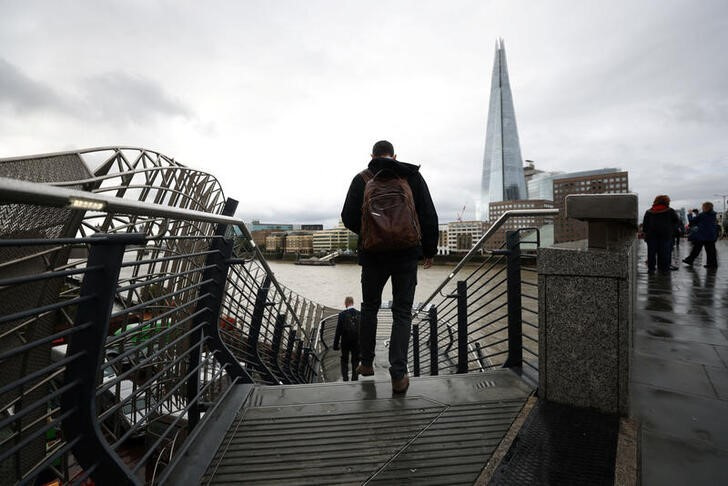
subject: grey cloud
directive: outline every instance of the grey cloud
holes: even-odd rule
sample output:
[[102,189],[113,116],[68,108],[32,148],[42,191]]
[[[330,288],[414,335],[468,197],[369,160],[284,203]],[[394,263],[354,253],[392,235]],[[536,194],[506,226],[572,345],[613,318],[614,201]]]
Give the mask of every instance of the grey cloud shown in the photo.
[[15,66],[4,59],[0,58],[0,105],[4,104],[9,106],[17,112],[32,111],[51,109],[61,109],[65,106],[61,99],[49,85],[32,79]]
[[151,80],[121,72],[110,72],[88,78],[82,82],[80,87],[81,95],[59,92],[52,88],[50,84],[35,80],[26,74],[19,68],[0,57],[0,105],[6,105],[18,113],[49,111],[81,119],[94,119],[123,120],[127,122],[146,121],[156,116],[179,116],[190,118],[192,113],[185,105],[168,94],[161,85]]
[[129,121],[145,121],[156,115],[191,117],[191,112],[184,104],[167,94],[162,86],[151,80],[121,72],[110,72],[87,78],[83,84],[86,105],[84,110],[97,116],[111,120],[120,118]]

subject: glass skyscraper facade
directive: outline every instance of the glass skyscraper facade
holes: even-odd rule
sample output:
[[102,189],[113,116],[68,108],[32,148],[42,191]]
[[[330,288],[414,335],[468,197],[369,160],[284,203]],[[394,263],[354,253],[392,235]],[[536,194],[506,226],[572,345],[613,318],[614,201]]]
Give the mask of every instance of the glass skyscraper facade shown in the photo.
[[499,39],[496,43],[495,57],[492,77],[482,177],[480,209],[482,219],[489,220],[488,210],[490,202],[527,199],[527,192],[511,90],[510,86],[503,40]]

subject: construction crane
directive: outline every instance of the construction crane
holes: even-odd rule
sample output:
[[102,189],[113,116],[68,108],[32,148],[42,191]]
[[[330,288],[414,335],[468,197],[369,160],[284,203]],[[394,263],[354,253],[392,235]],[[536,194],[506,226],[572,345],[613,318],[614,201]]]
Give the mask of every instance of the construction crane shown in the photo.
[[456,217],[456,221],[458,222],[462,222],[462,217],[466,208],[466,205],[464,205],[461,210],[457,213]]

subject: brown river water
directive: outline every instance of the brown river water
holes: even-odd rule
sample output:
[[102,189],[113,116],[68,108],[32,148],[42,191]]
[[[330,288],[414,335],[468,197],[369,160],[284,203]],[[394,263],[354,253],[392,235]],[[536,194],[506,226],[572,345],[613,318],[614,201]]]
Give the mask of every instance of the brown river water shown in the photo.
[[[340,263],[333,266],[314,266],[296,265],[292,262],[276,261],[269,261],[270,266],[279,282],[299,294],[322,304],[336,308],[343,308],[345,296],[352,296],[355,300],[355,304],[358,308],[361,301],[360,266],[352,263]],[[436,265],[426,270],[420,266],[418,272],[418,283],[415,296],[415,304],[428,298],[431,294],[448,275],[455,265]],[[391,282],[387,282],[382,297],[384,302],[391,299]],[[473,270],[466,267],[457,275],[463,278]],[[451,283],[453,287],[457,277]]]

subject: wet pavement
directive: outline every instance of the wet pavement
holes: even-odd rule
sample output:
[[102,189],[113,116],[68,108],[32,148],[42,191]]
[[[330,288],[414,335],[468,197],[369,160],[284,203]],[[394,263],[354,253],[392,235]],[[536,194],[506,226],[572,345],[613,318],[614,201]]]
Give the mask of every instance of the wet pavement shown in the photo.
[[641,255],[637,278],[637,300],[634,331],[634,346],[631,370],[631,414],[641,422],[641,476],[643,485],[689,484],[694,485],[728,484],[728,240],[717,242],[719,265],[717,270],[703,268],[705,254],[691,267],[680,262],[689,252],[689,245],[685,241],[675,252],[673,262],[680,269],[665,275],[648,275],[644,260],[646,246],[640,241]]
[[479,374],[413,378],[407,394],[393,395],[389,380],[364,380],[356,382],[276,386],[256,386],[227,433],[203,480],[204,484],[338,484],[417,484],[456,485],[473,484],[533,390],[516,375],[508,370],[501,369]]

